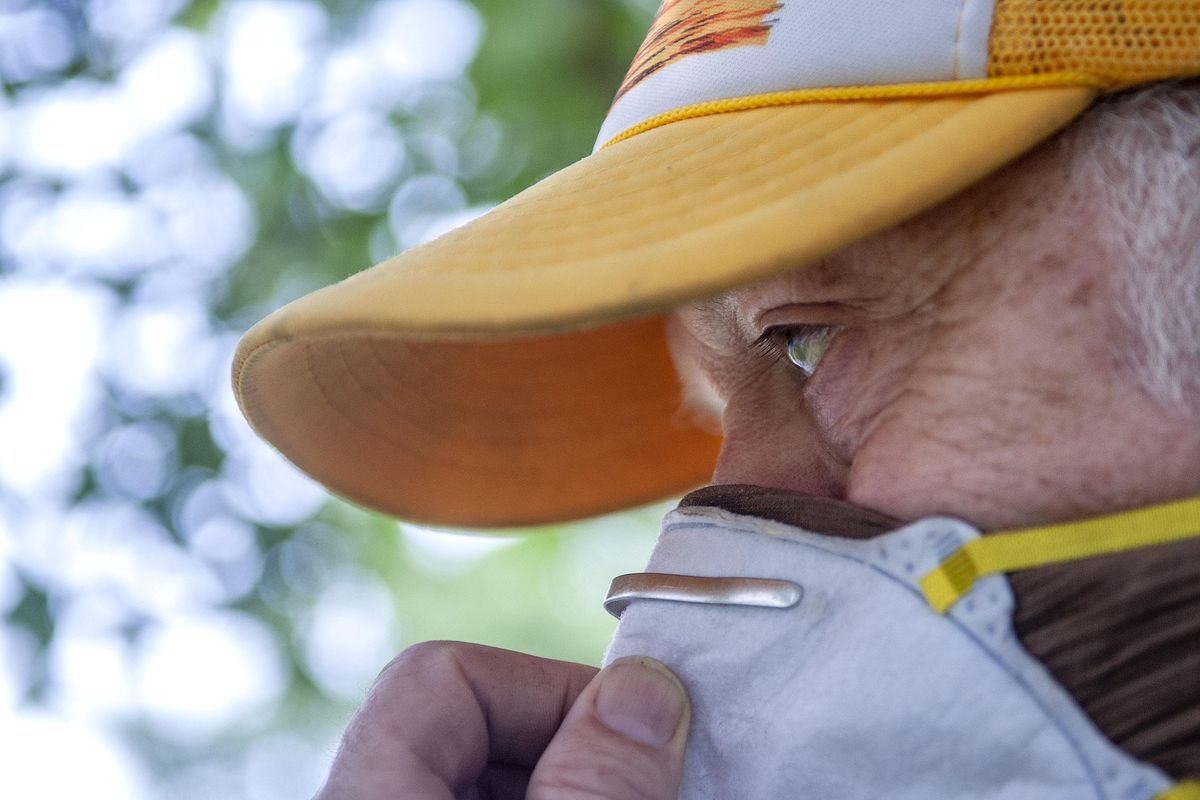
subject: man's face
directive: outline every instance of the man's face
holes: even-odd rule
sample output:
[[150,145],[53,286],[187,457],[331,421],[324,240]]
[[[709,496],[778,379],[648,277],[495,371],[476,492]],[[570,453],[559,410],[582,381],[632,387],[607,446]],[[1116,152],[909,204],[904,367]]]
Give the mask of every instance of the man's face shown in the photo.
[[[1180,419],[1147,399],[1134,385],[1123,357],[1134,342],[1115,313],[1122,265],[1105,242],[1105,204],[1080,188],[1064,152],[1050,145],[952,200],[904,224],[775,279],[683,308],[673,316],[672,349],[691,399],[704,398],[720,416],[725,441],[714,479],[717,483],[751,483],[839,497],[907,519],[937,513],[961,516],[987,528],[1063,519],[1168,498],[1189,491],[1178,476],[1200,474],[1200,445],[1179,436]],[[810,378],[785,353],[788,337],[822,326],[841,328]]]

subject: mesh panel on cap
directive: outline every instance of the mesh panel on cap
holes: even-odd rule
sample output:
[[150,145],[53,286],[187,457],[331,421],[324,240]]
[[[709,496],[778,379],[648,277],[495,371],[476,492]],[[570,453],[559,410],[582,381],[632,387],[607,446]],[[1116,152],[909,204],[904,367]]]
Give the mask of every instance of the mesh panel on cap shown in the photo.
[[996,0],[989,55],[988,75],[998,77],[1065,72],[1095,73],[1122,85],[1200,71],[1200,4],[1192,0]]

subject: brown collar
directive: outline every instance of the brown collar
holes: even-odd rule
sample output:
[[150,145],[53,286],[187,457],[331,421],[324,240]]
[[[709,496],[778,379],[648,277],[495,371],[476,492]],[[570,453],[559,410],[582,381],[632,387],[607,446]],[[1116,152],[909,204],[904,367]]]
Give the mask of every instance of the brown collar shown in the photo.
[[[1008,576],[1017,600],[1014,628],[1025,649],[1042,663],[1071,694],[1107,738],[1133,756],[1158,767],[1175,779],[1200,775],[1200,540],[1195,539],[1121,554],[1026,570]],[[783,490],[743,485],[719,485],[702,488],[684,497],[679,505],[717,507],[738,514],[767,518],[819,533],[848,538],[869,538],[902,526],[903,521],[844,502]]]

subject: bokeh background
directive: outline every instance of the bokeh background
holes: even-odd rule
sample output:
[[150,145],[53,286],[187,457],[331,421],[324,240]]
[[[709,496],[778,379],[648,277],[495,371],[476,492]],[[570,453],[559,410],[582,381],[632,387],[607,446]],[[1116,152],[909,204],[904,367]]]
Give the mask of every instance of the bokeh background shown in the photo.
[[390,521],[332,498],[253,437],[234,405],[227,375],[234,342],[249,325],[284,302],[445,231],[590,151],[599,124],[653,12],[649,0],[0,0],[0,620],[0,796],[27,798],[304,798],[317,790],[347,719],[382,664],[407,644],[434,638],[464,639],[595,664],[614,624],[598,606],[611,575],[642,567],[663,506],[552,529],[486,537],[431,531]]

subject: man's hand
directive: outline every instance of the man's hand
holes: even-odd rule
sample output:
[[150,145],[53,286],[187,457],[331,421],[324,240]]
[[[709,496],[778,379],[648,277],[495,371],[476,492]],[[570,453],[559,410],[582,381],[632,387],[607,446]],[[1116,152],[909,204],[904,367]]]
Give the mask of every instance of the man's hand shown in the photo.
[[316,800],[550,800],[674,800],[677,795],[691,710],[683,686],[661,664],[650,659],[621,659],[599,673],[591,667],[470,644],[433,642],[409,648],[386,667],[347,730],[328,779]]

